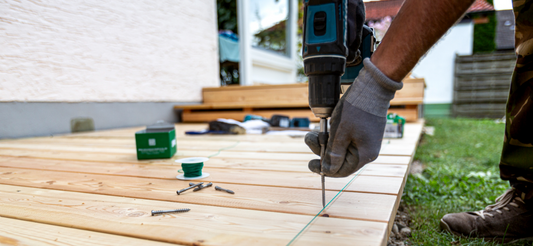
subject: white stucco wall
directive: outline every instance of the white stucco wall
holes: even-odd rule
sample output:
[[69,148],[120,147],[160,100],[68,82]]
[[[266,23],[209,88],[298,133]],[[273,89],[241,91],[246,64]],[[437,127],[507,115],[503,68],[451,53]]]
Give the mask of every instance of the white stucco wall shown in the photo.
[[172,0],[138,0],[134,1],[120,0],[105,1],[101,0],[59,0],[25,1],[8,0],[0,2],[0,101],[45,101],[72,102],[91,101],[95,102],[160,101],[188,102],[201,101],[201,87],[219,86],[218,67],[218,51],[215,0],[176,1]]
[[285,84],[296,83],[297,61],[295,60],[296,54],[291,57],[282,56],[273,52],[266,51],[255,48],[252,48],[252,78],[253,84]]
[[451,28],[427,54],[417,65],[412,72],[413,76],[425,79],[427,87],[425,93],[424,103],[429,104],[452,103],[453,96],[454,63],[456,54],[463,55],[471,55],[473,48],[473,22],[460,23]]

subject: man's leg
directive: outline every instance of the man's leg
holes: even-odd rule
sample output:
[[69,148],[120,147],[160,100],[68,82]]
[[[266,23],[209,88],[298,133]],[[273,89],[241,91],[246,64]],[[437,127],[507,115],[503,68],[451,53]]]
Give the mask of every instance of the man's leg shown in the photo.
[[458,213],[445,215],[441,220],[441,228],[457,235],[509,241],[517,239],[533,239],[533,0],[513,0],[515,16],[515,48],[517,56],[517,63],[513,74],[506,112],[506,123],[505,136],[500,165],[500,175],[502,179],[509,180],[512,188],[497,199],[497,203],[489,206],[480,211]]
[[533,179],[533,5],[533,1],[525,1],[514,1],[515,21],[516,25],[515,32],[515,44],[517,56],[517,61],[511,84],[510,92],[506,110],[506,121],[505,136],[500,165],[500,172],[502,179],[509,180],[512,186],[526,193],[528,199],[533,197],[533,189],[532,185]]

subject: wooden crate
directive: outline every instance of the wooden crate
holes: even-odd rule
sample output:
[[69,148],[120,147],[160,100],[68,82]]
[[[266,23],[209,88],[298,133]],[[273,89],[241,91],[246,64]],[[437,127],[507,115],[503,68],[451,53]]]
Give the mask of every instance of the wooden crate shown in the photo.
[[[203,100],[203,104],[195,105],[176,105],[175,109],[182,109],[182,122],[205,122],[222,118],[234,119],[242,121],[247,114],[253,114],[268,118],[275,114],[286,115],[290,117],[306,117],[311,119],[311,121],[320,121],[310,110],[308,102],[308,86],[305,82],[298,84],[272,85],[248,86],[233,86],[210,88],[204,88],[202,92]],[[391,108],[388,112],[394,112],[406,118],[407,122],[414,122],[420,118],[419,111],[419,107],[423,102],[425,84],[424,79],[419,79],[409,78],[404,80],[404,88],[396,93],[395,97],[391,102]]]

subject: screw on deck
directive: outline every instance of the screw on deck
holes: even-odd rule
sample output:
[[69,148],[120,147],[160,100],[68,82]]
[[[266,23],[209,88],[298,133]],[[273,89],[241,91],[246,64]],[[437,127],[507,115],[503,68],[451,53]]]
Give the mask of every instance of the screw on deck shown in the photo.
[[184,192],[188,190],[202,185],[204,183],[202,182],[199,183],[180,190],[179,190],[175,192],[179,195]]
[[183,209],[167,210],[152,210],[151,213],[152,216],[159,214],[169,213],[180,212],[187,212],[191,210],[189,208],[185,208]]
[[231,190],[222,188],[218,186],[215,186],[215,189],[220,191],[224,191],[231,194],[235,194],[235,192]]
[[212,182],[208,183],[207,185],[203,185],[198,187],[193,190],[195,192],[208,187],[212,186]]

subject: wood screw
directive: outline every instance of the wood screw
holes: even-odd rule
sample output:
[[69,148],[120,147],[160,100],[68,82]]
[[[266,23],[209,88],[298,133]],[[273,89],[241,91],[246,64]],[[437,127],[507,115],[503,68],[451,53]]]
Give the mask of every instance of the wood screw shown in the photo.
[[152,210],[151,213],[152,216],[159,214],[169,213],[180,212],[187,212],[191,210],[189,208],[185,208],[185,209],[166,210]]
[[234,191],[227,189],[222,188],[218,186],[215,186],[215,189],[220,191],[224,191],[231,194],[235,194]]
[[195,192],[200,190],[204,188],[206,188],[212,186],[212,182],[208,183],[207,185],[203,185],[198,187],[193,190]]
[[204,182],[200,182],[200,183],[190,186],[181,190],[176,191],[176,192],[179,196],[181,192],[182,193],[188,190],[202,185],[203,183]]

